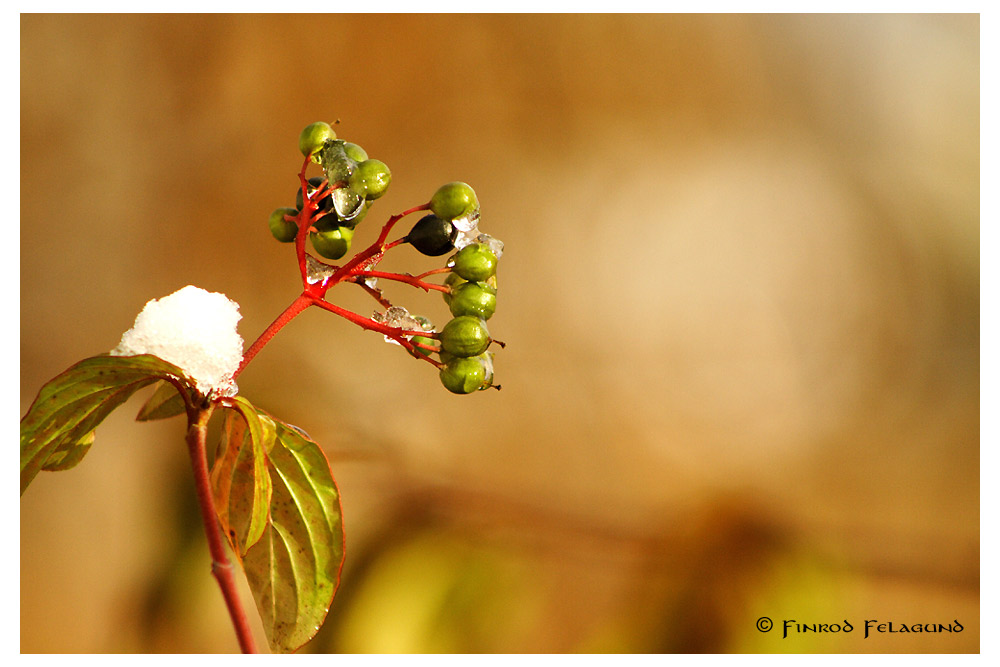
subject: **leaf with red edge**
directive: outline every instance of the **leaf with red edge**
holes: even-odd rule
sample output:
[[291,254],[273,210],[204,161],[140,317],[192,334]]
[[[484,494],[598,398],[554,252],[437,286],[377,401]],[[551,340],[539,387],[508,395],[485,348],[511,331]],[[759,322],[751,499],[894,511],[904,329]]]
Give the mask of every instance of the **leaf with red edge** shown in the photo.
[[276,652],[293,652],[313,638],[323,623],[339,584],[344,555],[344,536],[339,492],[330,470],[329,464],[320,447],[300,430],[258,411],[262,422],[269,420],[273,425],[273,440],[265,446],[272,487],[269,522],[261,539],[251,546],[242,559],[242,565],[255,600],[272,650]]
[[44,385],[21,422],[21,495],[41,469],[64,470],[78,463],[89,449],[95,428],[115,409],[139,389],[162,379],[169,379],[193,388],[194,383],[187,379],[179,368],[152,355],[125,357],[102,355],[81,361]]
[[242,558],[248,549],[262,537],[268,522],[272,489],[265,449],[272,446],[275,439],[275,423],[265,415],[260,415],[246,399],[234,396],[231,407],[226,413],[219,449],[211,473],[216,511],[220,524],[234,551]]

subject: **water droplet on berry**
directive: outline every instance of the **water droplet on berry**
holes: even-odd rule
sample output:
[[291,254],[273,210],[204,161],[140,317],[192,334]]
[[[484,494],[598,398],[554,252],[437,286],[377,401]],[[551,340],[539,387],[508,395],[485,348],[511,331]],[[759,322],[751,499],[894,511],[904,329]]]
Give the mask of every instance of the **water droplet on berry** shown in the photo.
[[334,209],[342,222],[348,222],[358,216],[364,208],[365,197],[359,195],[346,187],[342,187],[334,190],[331,194]]
[[330,186],[335,188],[338,183],[343,187],[338,187],[331,192],[334,209],[343,223],[354,219],[362,212],[365,199],[364,195],[359,195],[346,186],[358,163],[347,155],[344,148],[345,142],[341,140],[327,140],[322,150],[322,165]]

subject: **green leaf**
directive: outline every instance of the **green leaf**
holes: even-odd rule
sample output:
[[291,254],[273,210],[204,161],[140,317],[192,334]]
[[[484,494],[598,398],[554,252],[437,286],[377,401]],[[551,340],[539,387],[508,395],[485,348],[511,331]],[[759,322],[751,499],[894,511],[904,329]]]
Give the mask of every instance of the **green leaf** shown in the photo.
[[261,538],[268,523],[272,491],[272,484],[267,465],[266,448],[272,447],[275,439],[275,424],[268,416],[259,414],[248,401],[240,397],[234,397],[232,406],[226,413],[219,449],[211,473],[216,511],[223,531],[227,536],[234,551],[242,558],[250,547]]
[[319,446],[298,429],[258,411],[263,422],[267,418],[274,426],[272,442],[266,446],[268,466],[273,488],[270,505],[270,520],[261,539],[248,549],[242,560],[243,567],[256,602],[272,651],[293,652],[313,638],[326,617],[339,583],[344,556],[344,536],[339,492],[325,456]]
[[62,442],[48,457],[42,467],[42,470],[49,471],[60,471],[70,469],[78,464],[87,452],[94,441],[96,432],[92,431],[76,442],[66,441]]
[[185,413],[186,409],[184,397],[172,383],[165,381],[161,381],[156,384],[156,390],[139,411],[136,421],[149,421],[167,418]]
[[195,384],[187,379],[179,368],[152,355],[125,357],[102,355],[81,361],[43,386],[21,423],[21,495],[41,469],[63,470],[79,463],[93,440],[93,431],[113,410],[139,389],[161,379],[172,379],[191,387]]

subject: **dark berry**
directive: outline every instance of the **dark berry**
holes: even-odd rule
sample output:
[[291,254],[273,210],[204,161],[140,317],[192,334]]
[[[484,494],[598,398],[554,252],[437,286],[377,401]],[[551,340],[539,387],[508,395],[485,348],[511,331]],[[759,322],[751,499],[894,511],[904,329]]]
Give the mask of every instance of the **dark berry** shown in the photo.
[[425,216],[418,221],[407,236],[407,240],[413,247],[424,255],[433,256],[439,256],[447,253],[454,249],[453,242],[458,232],[449,221],[443,220],[431,214]]
[[[325,179],[322,177],[312,177],[307,180],[308,192],[310,196],[318,189]],[[329,192],[319,201],[317,210],[321,212],[332,210],[332,198]],[[304,204],[301,187],[296,189],[296,195],[295,200],[297,209],[301,210]]]

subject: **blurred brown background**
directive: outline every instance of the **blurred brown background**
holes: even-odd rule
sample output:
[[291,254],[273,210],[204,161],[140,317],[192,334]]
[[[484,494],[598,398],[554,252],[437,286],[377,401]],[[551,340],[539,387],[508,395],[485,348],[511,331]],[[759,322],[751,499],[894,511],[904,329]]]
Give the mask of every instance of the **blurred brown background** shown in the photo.
[[[240,379],[243,395],[308,432],[327,450],[342,492],[349,547],[343,585],[313,651],[762,651],[969,652],[979,648],[979,16],[361,16],[21,16],[21,413],[44,382],[80,359],[111,349],[145,303],[190,284],[227,294],[242,305],[241,333],[248,344],[298,292],[291,249],[270,239],[265,218],[295,194],[299,130],[311,121],[340,119],[337,132],[392,167],[394,184],[360,229],[357,244],[373,240],[379,219],[426,200],[444,181],[467,180],[480,194],[484,230],[505,241],[499,307],[490,331],[508,344],[496,359],[501,390],[457,398],[441,388],[433,369],[332,315],[310,310],[279,335]],[[194,509],[181,420],[136,425],[137,396],[105,423],[88,458],[72,472],[41,474],[21,500],[21,648],[22,652],[235,651]],[[959,633],[863,636],[865,620],[964,625]],[[400,289],[392,299],[443,324],[449,315],[438,296]],[[783,618],[805,623],[852,622],[853,633],[780,635]],[[417,272],[436,264],[404,247],[384,265]],[[339,304],[369,314],[375,303],[349,286],[330,293]],[[754,625],[762,615],[779,627],[764,635]]]

